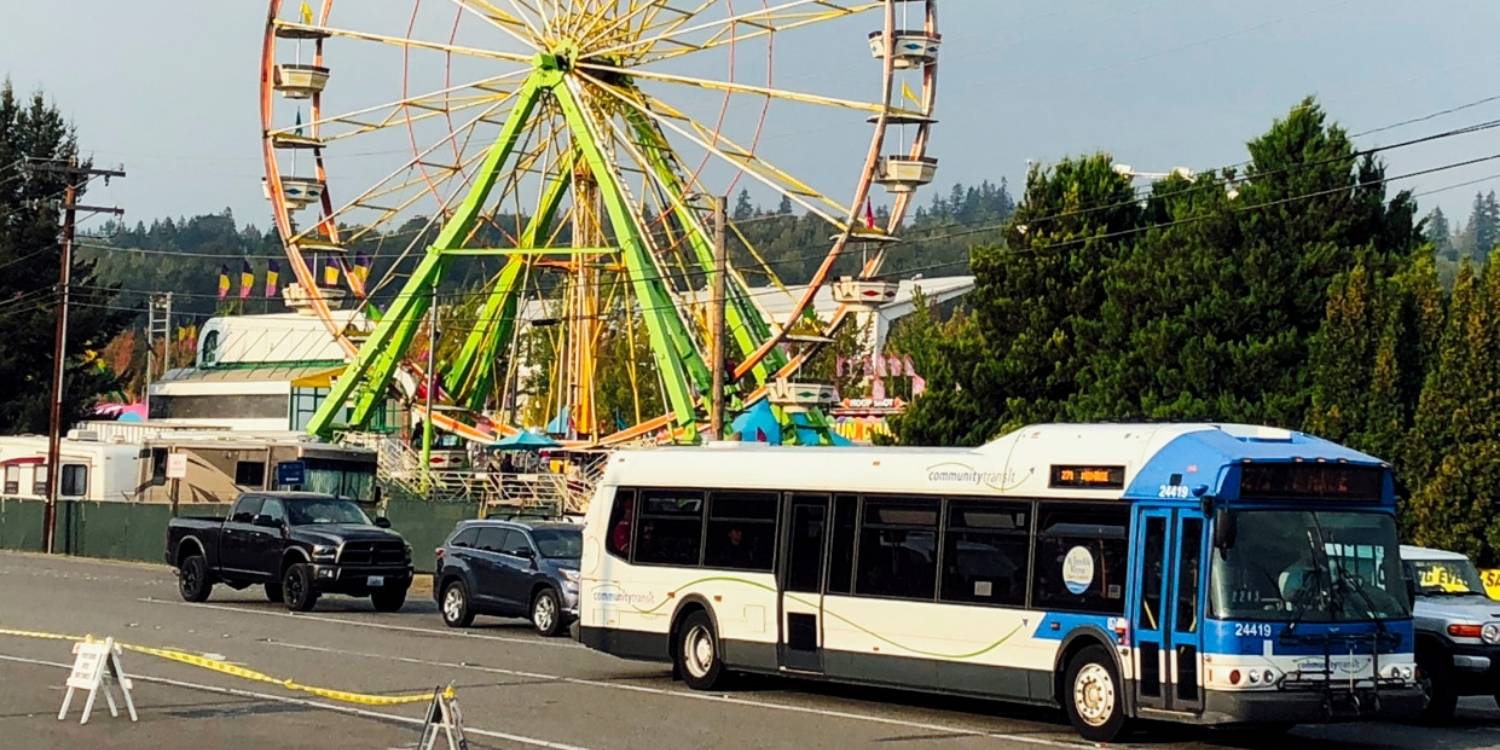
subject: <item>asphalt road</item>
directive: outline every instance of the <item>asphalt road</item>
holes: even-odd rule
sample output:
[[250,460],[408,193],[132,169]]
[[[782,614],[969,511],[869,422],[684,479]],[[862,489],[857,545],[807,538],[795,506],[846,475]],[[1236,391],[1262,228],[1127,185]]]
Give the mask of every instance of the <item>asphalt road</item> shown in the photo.
[[[612,659],[564,639],[542,639],[523,622],[482,618],[466,631],[445,628],[427,594],[415,592],[402,613],[378,614],[363,600],[325,596],[312,614],[294,615],[264,600],[258,588],[236,592],[219,587],[206,605],[180,602],[171,570],[156,566],[0,553],[0,628],[113,637],[122,642],[211,655],[270,675],[307,684],[365,693],[414,692],[452,683],[457,687],[472,747],[610,750],[618,748],[843,748],[859,746],[910,748],[1085,747],[1057,712],[984,702],[785,680],[760,680],[726,695],[694,693],[673,680],[664,668]],[[0,635],[0,748],[73,748],[164,750],[249,747],[412,748],[418,739],[424,706],[381,708],[345,705],[128,651],[124,667],[135,679],[139,724],[112,718],[101,704],[88,724],[79,726],[77,701],[67,722],[56,719],[71,654],[67,642]],[[1302,727],[1275,739],[1180,727],[1153,728],[1125,746],[1149,748],[1265,747],[1376,748],[1500,748],[1500,711],[1490,699],[1464,699],[1454,725],[1441,729],[1383,724]]]

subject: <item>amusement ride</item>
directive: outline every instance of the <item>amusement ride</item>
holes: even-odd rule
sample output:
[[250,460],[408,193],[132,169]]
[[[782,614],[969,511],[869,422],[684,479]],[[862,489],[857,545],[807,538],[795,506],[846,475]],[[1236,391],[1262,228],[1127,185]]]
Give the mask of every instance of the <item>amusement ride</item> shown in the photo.
[[[517,406],[546,415],[547,431],[571,445],[604,447],[648,440],[692,443],[709,438],[716,368],[738,411],[767,399],[802,443],[828,442],[833,385],[799,380],[799,368],[854,316],[894,297],[896,282],[880,275],[920,187],[931,182],[938,162],[928,155],[940,43],[935,0],[417,0],[378,4],[270,0],[260,68],[265,187],[295,280],[284,292],[289,304],[319,317],[349,357],[308,428],[319,435],[367,429],[392,396],[429,426],[486,445],[540,426]],[[723,198],[740,185],[778,196],[828,227],[808,255],[821,259],[808,283],[787,287],[735,221],[724,222]],[[832,123],[863,134],[838,139],[851,153],[847,174],[796,167],[805,131]],[[872,61],[876,72],[864,97],[811,93],[837,72]],[[723,278],[722,319],[709,314],[717,242],[736,247]],[[826,320],[813,315],[813,299],[826,285],[839,306]],[[774,317],[766,312],[765,288],[789,297],[790,312]],[[870,207],[878,186],[891,200],[878,221]],[[629,393],[600,394],[602,370]],[[715,361],[713,317],[722,320],[722,361]],[[834,277],[840,258],[858,259],[857,273]],[[772,163],[770,144],[792,155]]]

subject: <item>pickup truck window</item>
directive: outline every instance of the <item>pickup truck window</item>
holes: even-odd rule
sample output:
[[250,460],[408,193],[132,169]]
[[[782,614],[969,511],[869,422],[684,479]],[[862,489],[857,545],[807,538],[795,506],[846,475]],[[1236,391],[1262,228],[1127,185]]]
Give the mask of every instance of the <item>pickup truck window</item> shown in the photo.
[[237,501],[231,513],[229,522],[248,524],[253,523],[255,517],[260,511],[262,503],[262,498],[255,496],[244,496]]
[[325,499],[300,499],[289,503],[289,518],[292,525],[343,524],[370,525],[371,521],[356,504],[350,501],[329,498]]
[[258,514],[270,516],[273,520],[284,523],[286,520],[286,514],[284,506],[281,500],[274,498],[266,498]]

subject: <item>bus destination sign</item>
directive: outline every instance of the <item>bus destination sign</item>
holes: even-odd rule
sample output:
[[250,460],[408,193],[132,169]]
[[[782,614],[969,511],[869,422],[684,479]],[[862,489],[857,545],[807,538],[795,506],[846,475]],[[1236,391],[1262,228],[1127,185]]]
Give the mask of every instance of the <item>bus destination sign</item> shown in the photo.
[[1311,498],[1332,500],[1375,501],[1381,499],[1384,482],[1384,469],[1380,467],[1317,463],[1248,463],[1241,466],[1240,497],[1246,499]]
[[1124,489],[1124,466],[1051,465],[1050,488],[1071,489]]

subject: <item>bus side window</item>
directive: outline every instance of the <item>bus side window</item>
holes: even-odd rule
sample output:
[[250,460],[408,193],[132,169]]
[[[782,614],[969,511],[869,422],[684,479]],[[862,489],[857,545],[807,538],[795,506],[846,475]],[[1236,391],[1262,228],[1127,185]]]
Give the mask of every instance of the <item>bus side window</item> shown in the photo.
[[1039,520],[1033,567],[1034,580],[1033,607],[1045,609],[1119,615],[1124,613],[1124,591],[1127,550],[1126,536],[1129,523],[1128,506],[1108,506],[1069,502],[1065,503],[1041,503],[1038,512]]
[[773,568],[779,497],[776,493],[715,491],[710,493],[709,516],[706,547],[704,557],[706,567],[713,567],[770,572]]
[[699,566],[701,558],[701,546],[704,522],[704,492],[697,490],[678,490],[642,490],[639,494],[638,520],[640,529],[635,543],[634,558],[637,563],[652,563],[679,566]]
[[936,581],[936,545],[939,505],[935,498],[885,498],[867,497],[859,545],[860,562],[856,584],[856,594],[928,601],[933,600]]
[[607,552],[622,559],[629,560],[634,527],[636,497],[634,490],[617,490],[608,525],[608,536],[606,542]]
[[961,500],[952,500],[949,506],[948,527],[945,534],[941,594],[942,601],[982,603],[996,605],[1023,606],[1025,602],[1030,533],[1030,504]]
[[851,588],[858,503],[857,495],[840,495],[835,497],[832,544],[827,587],[827,594],[850,594]]

